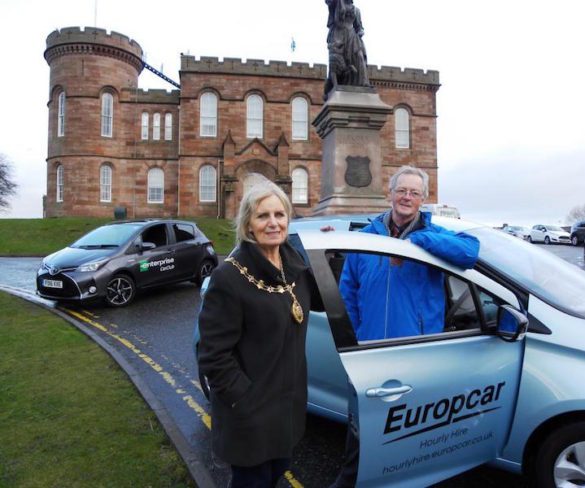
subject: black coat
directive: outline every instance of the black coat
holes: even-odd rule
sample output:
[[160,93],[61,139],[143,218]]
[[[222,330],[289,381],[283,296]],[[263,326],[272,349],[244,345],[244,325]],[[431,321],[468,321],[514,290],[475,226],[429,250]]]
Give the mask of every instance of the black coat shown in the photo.
[[[199,351],[199,370],[208,377],[211,393],[212,417],[212,441],[215,454],[230,464],[240,466],[253,466],[272,459],[291,457],[293,448],[304,434],[307,393],[307,375],[305,349],[307,323],[313,297],[313,308],[322,308],[311,273],[295,250],[286,243],[280,249],[287,284],[295,283],[294,292],[303,309],[304,317],[302,324],[296,323],[291,314],[292,299],[289,293],[272,293],[259,289],[245,278],[233,264],[224,262],[213,272],[199,317],[200,338]],[[243,242],[233,256],[256,280],[262,280],[268,285],[281,285],[280,272],[264,256],[254,244]]]

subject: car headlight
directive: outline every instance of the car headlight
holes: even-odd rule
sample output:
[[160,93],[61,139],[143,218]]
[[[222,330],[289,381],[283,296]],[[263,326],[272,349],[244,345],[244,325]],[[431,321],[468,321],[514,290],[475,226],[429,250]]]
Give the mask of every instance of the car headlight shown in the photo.
[[101,261],[93,262],[84,264],[78,267],[76,271],[83,272],[91,272],[95,271],[101,267],[106,261]]

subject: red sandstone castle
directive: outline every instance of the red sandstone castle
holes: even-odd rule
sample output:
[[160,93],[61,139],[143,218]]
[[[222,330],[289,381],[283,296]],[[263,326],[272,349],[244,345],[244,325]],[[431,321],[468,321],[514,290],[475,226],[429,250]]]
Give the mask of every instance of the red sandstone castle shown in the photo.
[[[49,122],[45,216],[112,216],[115,208],[129,217],[206,216],[234,217],[243,192],[260,174],[278,183],[290,195],[297,215],[310,215],[320,196],[321,142],[311,123],[323,106],[323,89],[327,66],[270,61],[207,58],[181,55],[180,90],[138,90],[138,77],[144,67],[141,45],[123,35],[94,28],[65,28],[49,34],[44,55],[50,67]],[[430,202],[436,200],[437,177],[436,94],[439,87],[439,72],[369,66],[369,77],[383,101],[394,108],[381,132],[384,186],[395,169],[404,164],[413,164],[426,170],[431,176]]]

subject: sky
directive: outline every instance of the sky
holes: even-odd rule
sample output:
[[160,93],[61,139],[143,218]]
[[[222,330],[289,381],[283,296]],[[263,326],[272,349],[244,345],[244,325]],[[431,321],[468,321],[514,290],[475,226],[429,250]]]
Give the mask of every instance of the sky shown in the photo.
[[[563,224],[571,207],[585,204],[585,80],[583,12],[585,5],[582,0],[431,0],[404,1],[390,0],[353,0],[362,13],[369,64],[439,70],[442,85],[437,94],[439,202],[459,207],[462,217],[492,225],[511,224]],[[192,55],[327,63],[327,9],[324,0],[204,0],[139,0],[0,0],[0,35],[2,116],[0,120],[0,151],[12,161],[19,192],[10,209],[0,217],[28,218],[42,216],[42,197],[46,188],[46,171],[49,77],[49,68],[43,57],[46,37],[55,29],[71,26],[98,27],[123,33],[141,44],[148,63],[179,82],[180,52]],[[138,81],[141,88],[174,88],[145,70]],[[295,38],[296,50],[291,52],[291,38]]]

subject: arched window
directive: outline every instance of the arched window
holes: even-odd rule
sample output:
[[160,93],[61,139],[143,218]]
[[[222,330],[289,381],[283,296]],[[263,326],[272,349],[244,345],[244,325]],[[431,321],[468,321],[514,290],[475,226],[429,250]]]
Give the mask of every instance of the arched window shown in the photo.
[[263,138],[263,99],[258,95],[250,95],[247,99],[247,138]]
[[141,118],[141,139],[144,140],[148,140],[149,136],[149,115],[147,112],[143,112]]
[[100,168],[100,202],[112,202],[112,168],[107,164],[102,164]]
[[216,170],[213,166],[209,165],[205,165],[201,167],[199,174],[199,198],[200,202],[216,202]]
[[148,171],[148,203],[164,203],[164,171],[160,168],[153,168]]
[[65,134],[65,111],[66,99],[65,92],[60,92],[58,99],[58,106],[57,133],[58,137],[63,137]]
[[112,137],[113,131],[113,98],[112,94],[108,93],[104,93],[102,96],[101,123],[101,135],[104,137]]
[[173,117],[171,113],[166,113],[165,116],[165,140],[170,141],[172,140],[173,120]]
[[63,166],[59,164],[56,170],[56,202],[63,202],[64,190],[64,170]]
[[406,109],[402,108],[397,108],[395,111],[395,142],[396,148],[410,148],[410,134],[409,113]]
[[292,173],[292,204],[308,204],[308,174],[306,170],[302,168],[295,168]]
[[217,97],[214,93],[206,92],[201,95],[200,102],[200,137],[217,137],[217,108],[218,104]]
[[306,99],[302,97],[295,97],[292,102],[292,140],[308,140],[308,104]]
[[153,116],[153,140],[160,140],[161,130],[161,118],[160,113],[155,113]]

